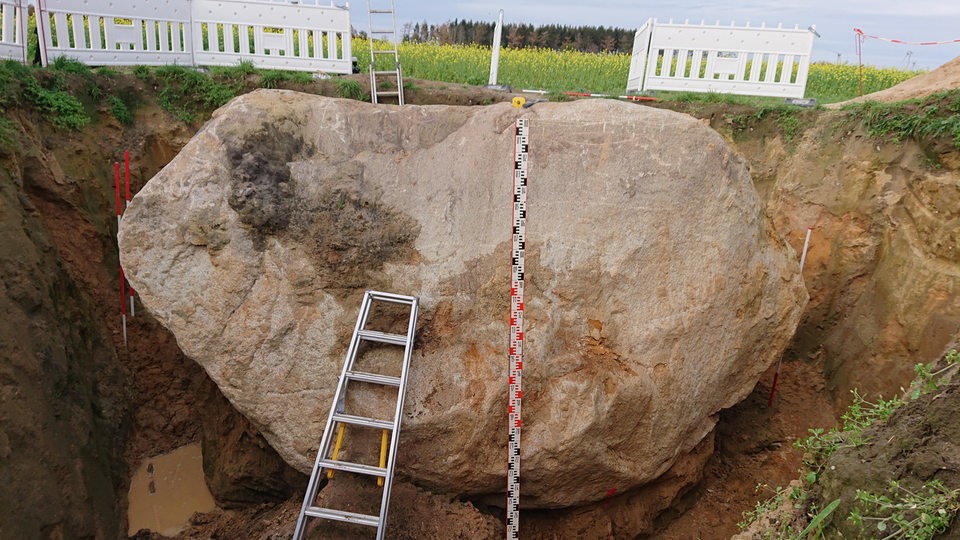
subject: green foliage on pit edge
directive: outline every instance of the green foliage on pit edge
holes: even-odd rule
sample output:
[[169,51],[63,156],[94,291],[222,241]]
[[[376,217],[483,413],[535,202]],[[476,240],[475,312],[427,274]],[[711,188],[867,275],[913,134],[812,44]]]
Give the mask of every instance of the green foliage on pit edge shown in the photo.
[[337,93],[341,98],[352,99],[361,101],[365,101],[369,100],[369,96],[364,90],[362,85],[357,80],[342,78],[336,80]]
[[11,120],[4,116],[0,116],[0,153],[10,153],[16,146],[16,128]]
[[[11,107],[16,104],[31,105],[46,119],[59,128],[70,130],[78,130],[90,123],[91,119],[80,100],[66,91],[65,73],[71,73],[70,69],[77,69],[71,64],[62,64],[69,67],[62,71],[52,70],[53,76],[46,77],[45,84],[42,84],[34,69],[13,61],[7,61],[0,64],[0,105]],[[92,97],[100,88],[93,85],[87,88]]]
[[892,103],[884,103],[870,101],[849,105],[843,108],[851,119],[859,121],[866,127],[868,134],[874,137],[891,137],[893,141],[898,142],[908,139],[916,140],[930,138],[950,137],[954,147],[960,149],[960,90],[954,89],[940,92],[921,98]]
[[[822,428],[812,428],[808,430],[809,436],[794,442],[795,447],[805,451],[804,464],[808,469],[805,478],[808,483],[815,483],[827,459],[838,449],[844,447],[858,447],[869,442],[863,431],[879,421],[887,419],[899,408],[906,404],[899,396],[886,401],[881,396],[876,403],[868,402],[855,388],[852,392],[854,398],[853,402],[841,417],[842,423],[840,427],[834,427],[827,431]],[[909,399],[914,400],[941,387],[947,379],[949,372],[960,366],[960,354],[954,348],[944,355],[944,366],[934,372],[931,365],[917,364],[914,369],[916,376],[909,386]]]
[[120,98],[116,96],[110,96],[107,101],[111,114],[122,124],[126,126],[132,125],[133,121],[133,116],[127,104]]
[[[766,529],[760,533],[762,540],[812,540],[824,538],[823,523],[834,512],[842,500],[838,498],[819,511],[815,504],[810,507],[808,514],[810,520],[806,526],[798,532],[789,520],[779,520],[778,527]],[[793,487],[788,491],[778,486],[771,497],[763,501],[757,502],[753,510],[743,512],[741,521],[737,524],[741,531],[747,529],[751,524],[765,516],[769,516],[784,504],[784,496],[789,496],[793,510],[798,511],[806,506],[807,492],[801,488]],[[755,488],[758,492],[762,489],[771,490],[766,484],[760,484]]]
[[[907,490],[897,482],[890,481],[889,495],[879,495],[857,489],[857,501],[859,505],[847,518],[862,528],[865,523],[873,523],[878,531],[891,531],[884,539],[907,538],[932,538],[932,536],[920,536],[926,530],[944,532],[960,510],[960,489],[949,489],[936,480],[926,482],[918,493]],[[869,442],[863,431],[878,422],[885,420],[906,403],[899,396],[889,400],[878,399],[876,403],[867,402],[857,390],[853,390],[854,401],[841,417],[842,425],[826,431],[822,428],[808,429],[809,436],[794,443],[795,447],[805,451],[801,473],[804,481],[811,485],[817,482],[828,458],[837,450],[844,447],[858,447]],[[917,364],[914,369],[916,376],[907,390],[910,401],[935,391],[946,383],[960,364],[960,352],[952,348],[944,356],[944,365],[935,371],[930,364]],[[821,523],[841,502],[837,498],[815,516],[799,536],[795,536],[789,527],[767,532],[771,535],[764,537],[786,540],[822,537]],[[768,512],[780,506],[785,490],[777,486],[772,498],[757,503],[754,510],[743,513],[743,520],[737,524],[742,530]],[[806,499],[806,490],[794,488],[790,492],[791,498],[797,501],[795,508],[800,509]],[[812,515],[816,510],[815,506],[807,514]],[[813,531],[818,536],[808,536]]]
[[732,115],[727,117],[736,131],[745,131],[754,124],[770,117],[774,118],[778,129],[782,133],[784,142],[791,143],[803,132],[804,126],[800,114],[803,108],[795,105],[788,105],[780,103],[760,105],[753,113]]
[[176,65],[168,65],[155,68],[152,73],[160,80],[162,86],[157,98],[159,105],[183,122],[194,122],[199,115],[204,115],[222,106],[238,94],[239,88],[237,84],[228,84],[215,79],[209,75],[192,68]]
[[866,537],[881,537],[885,540],[892,539],[930,540],[940,533],[946,532],[960,509],[960,489],[949,489],[938,480],[929,480],[915,491],[906,488],[901,482],[889,481],[887,494],[878,494],[858,489],[856,493],[857,506],[847,518],[854,523]]
[[44,88],[36,77],[30,77],[22,80],[24,96],[56,127],[69,130],[79,130],[91,122],[91,118],[87,114],[82,103],[75,97],[62,88],[62,84],[55,78],[53,88]]

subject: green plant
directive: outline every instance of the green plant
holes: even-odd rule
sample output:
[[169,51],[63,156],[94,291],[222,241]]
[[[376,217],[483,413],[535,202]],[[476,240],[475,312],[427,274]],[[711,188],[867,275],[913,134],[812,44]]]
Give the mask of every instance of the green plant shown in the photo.
[[799,540],[810,538],[815,539],[824,538],[824,533],[822,525],[826,518],[835,511],[841,502],[841,498],[837,498],[826,506],[825,508],[812,518],[810,522],[800,533],[796,538]]
[[891,137],[895,143],[911,138],[915,139],[948,137],[956,148],[960,149],[960,90],[955,89],[936,93],[923,98],[888,104],[871,101],[851,105],[844,108],[852,119],[860,121],[866,128],[869,135],[875,137]]
[[[789,490],[777,487],[770,498],[763,501],[757,502],[753,510],[742,512],[742,520],[737,524],[741,531],[745,530],[753,523],[766,516],[772,516],[777,510],[782,507],[786,496],[792,501],[793,510],[803,509],[807,494],[805,490],[795,487]],[[779,519],[779,527],[775,530],[767,530],[763,532],[763,538],[775,538],[779,540],[802,540],[823,538],[823,524],[826,518],[836,510],[840,503],[841,499],[836,499],[829,504],[810,519],[809,523],[797,533],[790,519]],[[771,489],[765,484],[760,484],[755,488],[758,492],[762,489]],[[817,511],[814,506],[811,511]]]
[[926,482],[918,491],[912,491],[896,481],[889,481],[887,494],[877,494],[863,490],[857,490],[856,495],[857,506],[848,517],[869,538],[878,533],[885,540],[900,539],[927,540],[947,530],[960,508],[960,489],[949,489],[936,479]]
[[30,77],[20,82],[24,85],[24,93],[28,100],[32,102],[39,111],[48,117],[55,126],[70,130],[79,130],[91,121],[82,104],[76,97],[61,89],[45,89],[36,78]]
[[287,76],[285,72],[276,70],[262,70],[260,73],[259,83],[261,87],[273,89],[278,87],[281,82],[287,80]]
[[6,153],[11,151],[16,147],[15,140],[16,129],[12,121],[4,116],[0,116],[0,152]]
[[916,377],[911,383],[909,389],[911,399],[916,399],[922,395],[936,390],[943,382],[945,378],[945,374],[954,369],[960,364],[960,354],[956,349],[952,349],[943,357],[946,365],[934,372],[932,365],[924,364],[916,364],[914,370]]
[[236,86],[227,85],[199,71],[186,67],[174,65],[156,67],[154,72],[163,85],[158,95],[158,104],[184,122],[191,122],[195,120],[198,114],[205,114],[223,105],[235,96],[237,91]]
[[294,71],[270,70],[259,70],[259,83],[262,88],[278,88],[282,82],[290,82],[298,84],[309,84],[313,82],[313,76],[310,72]]
[[[745,529],[752,523],[756,521],[766,514],[773,511],[782,504],[784,495],[788,492],[778,485],[771,496],[764,500],[756,502],[752,510],[742,512],[742,520],[737,523],[741,531]],[[770,490],[768,484],[758,484],[755,488],[755,492],[759,493],[762,490]]]
[[822,428],[812,428],[808,430],[809,436],[795,441],[794,446],[805,451],[803,462],[808,469],[803,477],[809,483],[816,482],[827,459],[838,449],[844,447],[859,447],[868,442],[863,431],[878,421],[887,419],[897,409],[905,404],[898,396],[886,401],[881,397],[874,403],[869,402],[855,389],[851,391],[854,397],[853,402],[841,417],[842,427],[834,427],[827,431]]
[[137,65],[133,67],[133,72],[136,77],[142,80],[146,80],[150,75],[150,67],[143,65]]
[[78,60],[69,58],[65,56],[57,56],[50,66],[52,70],[78,75],[90,75],[91,71],[89,67]]
[[361,85],[357,80],[341,78],[336,80],[337,92],[340,97],[355,100],[366,101],[368,98]]
[[133,122],[133,116],[130,110],[124,101],[120,98],[116,96],[112,96],[108,98],[108,103],[111,114],[123,125],[131,125]]

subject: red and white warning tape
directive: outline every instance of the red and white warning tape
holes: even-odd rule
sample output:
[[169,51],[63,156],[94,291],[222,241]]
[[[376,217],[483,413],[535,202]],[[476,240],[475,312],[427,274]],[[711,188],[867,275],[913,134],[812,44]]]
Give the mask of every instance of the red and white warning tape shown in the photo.
[[512,235],[513,239],[511,289],[510,345],[509,349],[510,363],[509,371],[508,426],[509,437],[508,448],[506,530],[507,540],[517,540],[519,531],[521,404],[522,392],[521,387],[523,356],[524,273],[528,146],[529,138],[529,121],[523,117],[516,120],[513,195],[513,216]]
[[866,38],[875,39],[892,43],[914,45],[939,45],[955,43],[960,43],[960,39],[947,40],[943,41],[933,41],[919,42],[902,40],[871,35],[865,33],[859,28],[854,28],[855,33],[862,38]]

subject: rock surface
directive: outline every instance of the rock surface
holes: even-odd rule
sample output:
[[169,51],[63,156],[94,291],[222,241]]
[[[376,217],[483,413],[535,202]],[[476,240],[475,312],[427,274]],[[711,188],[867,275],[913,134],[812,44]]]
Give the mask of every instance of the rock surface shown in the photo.
[[716,133],[687,116],[611,101],[537,104],[534,108],[383,107],[280,91],[257,91],[223,107],[180,154],[138,194],[126,212],[120,232],[121,261],[143,302],[290,464],[305,472],[311,466],[364,288],[420,295],[421,315],[401,438],[398,474],[429,488],[502,503],[506,452],[506,386],[513,122],[521,114],[531,120],[524,385],[523,505],[533,507],[559,507],[600,500],[612,489],[623,492],[656,479],[712,431],[717,411],[741,401],[790,340],[806,298],[793,250],[771,230],[743,162]]

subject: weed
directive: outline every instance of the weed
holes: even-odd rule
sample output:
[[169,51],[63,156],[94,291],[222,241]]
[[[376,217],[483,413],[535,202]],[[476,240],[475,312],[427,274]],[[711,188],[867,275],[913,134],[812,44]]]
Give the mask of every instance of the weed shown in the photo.
[[117,70],[108,66],[101,66],[96,68],[95,73],[100,76],[107,77],[116,77],[119,73]]
[[[741,531],[745,530],[753,523],[766,516],[771,517],[776,510],[782,507],[786,495],[793,503],[793,509],[798,510],[803,509],[806,499],[806,491],[795,487],[788,491],[778,486],[770,498],[764,501],[758,502],[753,510],[742,512],[743,520],[737,524]],[[795,540],[818,539],[823,538],[823,522],[839,505],[842,500],[836,499],[815,515],[803,530],[796,532],[790,519],[781,519],[778,530],[767,530],[763,532],[763,538],[783,540]],[[758,492],[762,489],[771,489],[765,484],[760,484],[755,488]],[[815,506],[811,508],[811,513],[817,511]]]
[[223,105],[235,96],[237,91],[236,87],[224,84],[197,70],[177,65],[169,65],[156,68],[154,73],[164,85],[158,95],[158,103],[182,121],[187,122],[192,122],[196,119],[198,114],[205,114]]
[[24,85],[24,93],[28,100],[43,114],[49,117],[51,123],[60,128],[71,130],[79,130],[91,121],[82,104],[78,99],[62,89],[48,89],[43,87],[35,77],[30,77],[20,82]]
[[150,75],[151,70],[149,66],[141,65],[137,65],[133,67],[133,72],[136,77],[142,80],[146,80]]
[[122,99],[116,96],[112,96],[108,98],[108,103],[111,114],[122,124],[127,126],[133,124],[133,116],[126,104]]
[[248,60],[240,60],[236,66],[214,67],[211,68],[211,74],[217,76],[235,80],[244,78],[257,73],[257,69],[252,61]]
[[414,82],[407,80],[405,80],[403,84],[404,89],[410,91],[415,91],[420,89],[418,85]]
[[946,378],[945,374],[959,366],[960,366],[960,354],[956,349],[952,349],[946,353],[944,360],[946,365],[933,372],[933,366],[926,364],[916,364],[914,370],[916,376],[909,386],[910,397],[913,401],[920,396],[936,390],[943,383]]
[[960,489],[949,489],[938,480],[927,481],[918,491],[912,491],[896,481],[889,481],[887,494],[879,494],[857,489],[856,496],[858,507],[853,510],[848,518],[868,537],[878,533],[885,539],[896,539],[927,540],[947,530],[960,509]]
[[341,78],[336,80],[337,92],[340,97],[350,99],[365,101],[369,98],[364,91],[362,86],[358,81],[351,79],[345,79]]
[[551,91],[545,96],[549,101],[556,102],[565,102],[570,100],[570,96],[560,91]]
[[55,58],[50,67],[54,70],[65,73],[80,75],[90,75],[91,71],[89,67],[78,60],[69,58],[65,56],[60,56]]
[[16,147],[15,140],[16,129],[12,121],[4,116],[0,116],[0,152],[7,153],[11,152]]
[[[782,504],[784,495],[788,492],[781,487],[777,486],[772,496],[765,500],[756,502],[753,510],[742,512],[742,520],[736,524],[742,530],[746,529],[749,525],[768,513],[778,508]],[[759,493],[762,490],[770,490],[769,486],[765,484],[758,484],[755,488],[755,492]]]
[[822,428],[812,428],[808,430],[809,436],[795,441],[794,446],[806,452],[802,462],[809,469],[803,478],[811,484],[817,481],[826,461],[836,450],[846,447],[859,447],[869,442],[864,434],[864,430],[878,421],[888,419],[895,410],[901,407],[904,403],[898,396],[888,400],[878,399],[876,403],[867,402],[855,388],[852,392],[854,398],[853,402],[841,417],[842,428],[834,427],[827,431]]
[[278,87],[281,82],[287,80],[287,76],[285,72],[276,70],[264,70],[260,72],[259,84],[263,88],[273,89]]
[[936,93],[923,98],[888,104],[869,101],[845,107],[851,119],[860,121],[866,128],[871,137],[891,137],[895,143],[908,139],[940,138],[948,137],[956,148],[960,149],[960,90],[955,89]]
[[311,73],[298,71],[264,70],[259,70],[259,83],[261,88],[278,88],[284,82],[291,82],[299,84],[309,84],[313,82],[313,77]]

